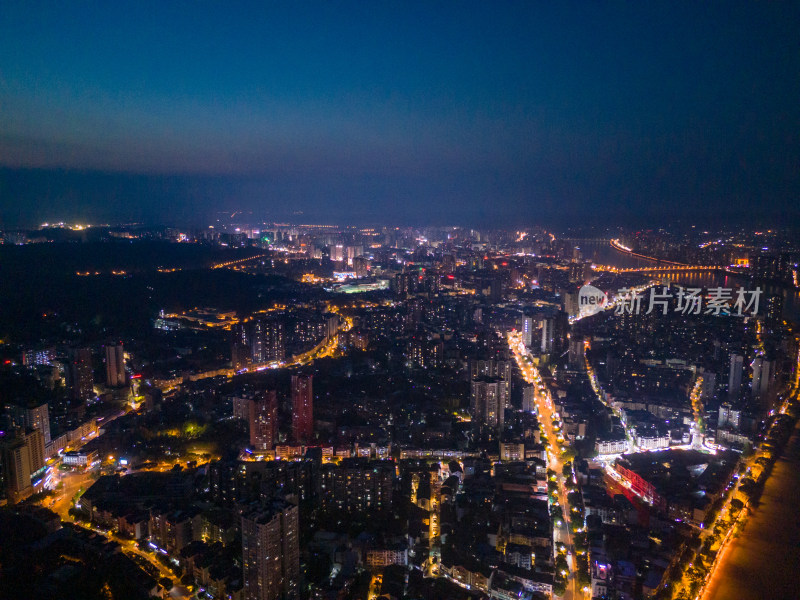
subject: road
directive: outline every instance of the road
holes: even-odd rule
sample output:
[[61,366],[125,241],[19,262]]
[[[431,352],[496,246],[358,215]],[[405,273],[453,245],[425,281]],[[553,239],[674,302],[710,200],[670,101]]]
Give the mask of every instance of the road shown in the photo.
[[513,332],[508,335],[509,345],[525,381],[535,386],[535,399],[540,430],[550,443],[547,458],[547,467],[556,473],[559,503],[562,509],[562,527],[554,527],[554,541],[564,543],[568,551],[568,562],[570,570],[567,583],[567,589],[562,598],[566,600],[577,600],[584,597],[584,593],[578,588],[575,560],[575,549],[569,522],[566,481],[563,475],[564,462],[561,457],[563,437],[553,424],[555,413],[553,404],[538,371],[532,363],[530,354],[525,347],[520,332]]
[[[75,525],[103,536],[120,544],[123,553],[133,556],[137,556],[145,560],[157,569],[159,578],[168,578],[177,583],[179,578],[163,565],[154,558],[152,554],[143,551],[138,548],[136,541],[119,537],[115,534],[83,523],[74,521],[70,519]],[[172,598],[188,600],[190,597],[188,590],[184,590],[181,586],[177,585],[172,588],[170,595]]]
[[[150,554],[139,549],[135,541],[119,537],[112,533],[85,524],[74,520],[68,511],[72,506],[72,500],[77,494],[81,493],[90,487],[94,481],[91,472],[81,471],[61,472],[60,479],[64,485],[57,493],[56,499],[50,498],[44,500],[43,505],[58,514],[62,521],[71,523],[104,536],[119,543],[126,554],[138,556],[146,560],[157,569],[160,577],[168,577],[174,581],[178,579],[175,575],[160,563]],[[177,595],[172,594],[172,598],[189,598],[186,594],[181,593],[180,586],[172,589]]]
[[47,500],[44,505],[51,510],[58,514],[63,521],[69,520],[68,512],[72,505],[72,499],[79,493],[86,490],[94,481],[90,472],[59,472],[60,481],[64,486],[56,492],[57,496],[53,499]]

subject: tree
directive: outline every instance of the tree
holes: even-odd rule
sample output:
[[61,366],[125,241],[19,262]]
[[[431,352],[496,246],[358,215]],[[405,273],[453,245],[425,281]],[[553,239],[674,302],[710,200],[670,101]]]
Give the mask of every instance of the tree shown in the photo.
[[746,458],[751,456],[753,453],[753,445],[750,441],[746,441],[743,446],[742,455],[742,456]]
[[559,554],[556,558],[555,563],[555,569],[558,574],[563,570],[568,570],[568,564],[566,559],[563,555]]
[[584,566],[581,565],[578,570],[577,574],[577,578],[579,583],[582,587],[591,584],[591,577],[588,569],[588,565]]

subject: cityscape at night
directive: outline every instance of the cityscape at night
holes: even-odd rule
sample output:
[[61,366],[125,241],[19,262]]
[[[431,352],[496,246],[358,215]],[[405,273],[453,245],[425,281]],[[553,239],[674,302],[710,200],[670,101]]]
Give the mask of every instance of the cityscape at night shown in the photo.
[[0,3],[0,600],[452,600],[791,600],[800,596],[800,39],[798,3],[347,3],[84,3],[73,5]]

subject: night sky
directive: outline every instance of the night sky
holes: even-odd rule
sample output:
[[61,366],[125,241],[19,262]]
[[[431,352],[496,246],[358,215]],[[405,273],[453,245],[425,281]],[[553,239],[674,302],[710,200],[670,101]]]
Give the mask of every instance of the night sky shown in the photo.
[[48,2],[0,1],[0,228],[62,219],[95,221],[204,222],[218,211],[253,210],[262,218],[294,221],[529,224],[550,220],[580,224],[606,220],[652,221],[682,213],[695,218],[771,216],[800,208],[800,3],[766,2],[359,2]]

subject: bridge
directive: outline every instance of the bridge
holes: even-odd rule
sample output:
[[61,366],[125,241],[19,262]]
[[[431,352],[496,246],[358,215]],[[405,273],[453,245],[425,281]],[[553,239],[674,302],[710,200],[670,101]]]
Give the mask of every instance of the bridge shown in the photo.
[[608,244],[611,240],[608,238],[555,238],[559,241],[564,242],[576,243],[595,244],[601,243],[604,244]]
[[609,242],[611,247],[620,252],[634,257],[656,263],[653,267],[619,268],[607,265],[593,265],[594,270],[618,273],[633,273],[662,274],[692,272],[723,272],[730,275],[745,275],[747,271],[725,265],[692,265],[658,258],[637,253],[631,248],[626,246],[618,239],[613,239]]
[[230,261],[222,262],[211,265],[211,269],[217,269],[240,265],[243,263],[254,260],[267,257],[267,254],[259,254],[252,256]]
[[629,268],[619,268],[607,265],[596,264],[592,266],[598,271],[617,273],[645,273],[660,274],[690,272],[702,272],[729,271],[726,267],[715,265],[672,265],[645,267]]
[[611,247],[618,251],[631,256],[663,265],[684,266],[689,266],[683,263],[667,260],[637,253],[631,248],[625,245],[617,238],[609,241]]

